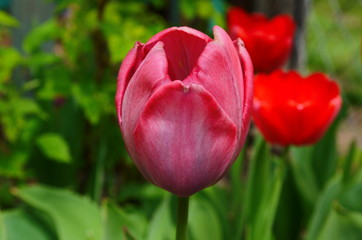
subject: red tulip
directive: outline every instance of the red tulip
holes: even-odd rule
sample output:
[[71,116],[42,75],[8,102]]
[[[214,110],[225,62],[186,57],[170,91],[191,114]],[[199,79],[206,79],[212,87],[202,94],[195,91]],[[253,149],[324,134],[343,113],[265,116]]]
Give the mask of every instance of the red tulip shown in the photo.
[[254,68],[256,72],[270,72],[279,68],[284,64],[290,55],[293,39],[295,27],[295,23],[291,17],[287,15],[279,15],[269,20],[262,14],[258,13],[250,14],[239,8],[233,7],[227,13],[228,26],[232,39],[239,37],[243,40],[252,60]]
[[342,101],[340,94],[338,85],[322,73],[315,73],[303,79],[296,71],[291,71],[286,73],[278,70],[269,75],[265,74],[258,74],[255,78],[255,88],[253,108],[253,114],[254,122],[265,138],[269,142],[281,145],[304,145],[313,144],[320,140],[336,116],[340,109]]
[[136,43],[134,47],[125,58],[119,71],[116,98],[116,106],[119,122],[126,146],[130,155],[145,178],[156,185],[165,189],[179,196],[188,196],[218,181],[240,152],[249,127],[252,103],[253,79],[253,71],[251,61],[240,40],[232,41],[225,31],[215,25],[214,30],[215,40],[198,31],[187,27],[169,28],[155,35],[146,44]]

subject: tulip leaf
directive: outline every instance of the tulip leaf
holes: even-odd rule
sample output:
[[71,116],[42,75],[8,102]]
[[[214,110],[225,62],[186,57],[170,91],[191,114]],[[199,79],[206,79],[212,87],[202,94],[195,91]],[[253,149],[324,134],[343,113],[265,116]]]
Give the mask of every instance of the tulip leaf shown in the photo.
[[233,201],[232,203],[232,207],[235,210],[239,208],[240,203],[242,200],[244,185],[243,187],[244,184],[242,180],[243,171],[243,167],[245,158],[246,151],[246,147],[245,146],[242,152],[241,152],[239,156],[233,164],[230,169],[230,174],[232,190],[231,196]]
[[[273,239],[272,230],[275,214],[277,209],[285,172],[285,161],[276,157],[271,155],[269,147],[263,139],[259,136],[257,139],[255,151],[252,154],[249,172],[245,204],[243,209],[244,219],[241,225],[246,225],[247,239],[251,240],[266,239]],[[239,230],[238,238],[241,234]]]
[[46,225],[38,219],[32,214],[24,209],[20,208],[19,209],[15,209],[8,211],[2,212],[0,216],[1,216],[0,221],[0,240],[20,240],[29,239],[29,236],[31,236],[31,239],[42,240],[51,240],[55,239],[54,233],[49,230],[49,226]]
[[330,127],[322,139],[314,146],[313,151],[313,158],[311,164],[313,166],[315,173],[315,177],[320,189],[322,189],[327,181],[335,174],[337,167],[337,156],[336,135],[338,127],[340,121],[338,117]]
[[267,185],[262,183],[268,182],[264,180],[268,175],[268,162],[267,158],[268,148],[265,141],[261,137],[257,138],[257,139],[253,154],[250,160],[250,166],[248,174],[248,180],[246,190],[246,199],[244,209],[245,214],[247,218],[250,218],[250,221],[253,222],[255,218],[255,214],[258,206],[259,206],[262,199],[262,195]]
[[199,193],[195,195],[190,197],[189,220],[189,231],[191,240],[206,239],[220,240],[225,239],[223,235],[224,234],[221,226],[220,220],[215,210],[207,199],[202,197]]
[[300,192],[306,201],[310,206],[313,205],[317,198],[318,198],[319,188],[311,162],[312,160],[313,147],[308,146],[306,147],[291,147],[291,166],[294,178]]
[[176,205],[174,200],[168,194],[163,200],[155,212],[150,222],[146,240],[152,240],[157,239],[161,240],[174,239],[176,230],[175,225],[175,209]]
[[303,203],[301,198],[297,191],[296,187],[297,188],[290,165],[289,164],[286,170],[286,175],[283,184],[277,211],[275,219],[274,228],[275,239],[282,240],[299,239],[300,234],[299,230],[304,224],[304,212]]
[[[231,203],[230,200],[234,190],[232,189],[227,189],[218,185],[213,186],[205,189],[195,196],[207,198],[207,200],[212,207],[217,216],[220,226],[225,234],[224,239],[230,239],[235,236],[235,230],[233,229],[234,225],[229,223],[235,221],[240,214],[242,198],[238,203],[234,202],[234,207]],[[238,229],[241,226],[237,226]]]
[[340,195],[342,187],[341,181],[340,177],[335,177],[330,180],[325,189],[321,194],[316,205],[310,220],[308,227],[307,233],[306,240],[313,240],[317,239],[318,234],[329,214],[333,201]]
[[344,182],[347,182],[352,174],[351,168],[354,159],[357,154],[356,143],[354,140],[350,146],[348,153],[344,160],[343,175],[342,179],[343,179]]
[[144,233],[146,229],[146,220],[142,217],[140,215],[127,213],[122,209],[118,207],[114,204],[110,202],[105,202],[102,207],[102,215],[104,219],[104,236],[103,240],[121,240],[126,239],[139,240],[143,240]]
[[329,179],[336,173],[337,165],[337,160],[336,134],[340,118],[337,118],[322,139],[316,144],[312,146],[292,147],[292,155],[291,164],[295,181],[299,191],[303,197],[303,200],[306,201],[308,208],[312,209],[318,198],[319,194],[325,186]]
[[280,197],[284,179],[285,175],[285,162],[282,162],[286,159],[280,159],[275,162],[276,166],[271,179],[270,182],[268,191],[265,194],[263,198],[263,205],[261,205],[258,215],[258,219],[263,219],[263,221],[257,220],[258,225],[260,222],[260,227],[256,228],[257,229],[257,233],[262,235],[256,235],[259,236],[264,236],[261,238],[258,237],[254,239],[273,239],[272,232],[273,225]]
[[68,240],[72,239],[83,240],[96,240],[101,239],[102,234],[101,223],[101,215],[99,210],[95,204],[91,202],[86,198],[78,196],[71,192],[66,190],[61,190],[44,186],[33,186],[29,187],[24,187],[16,190],[14,194],[31,206],[44,212],[52,219],[58,236],[59,240]]
[[354,240],[360,240],[362,235],[362,214],[353,212],[341,212],[337,209],[333,208],[328,217],[326,222],[317,239],[318,240],[329,240],[333,239]]
[[37,143],[39,147],[45,156],[51,159],[59,162],[68,163],[72,160],[71,159],[69,148],[66,141],[59,135],[55,133],[47,133],[42,135],[37,139]]
[[362,200],[361,202],[362,196],[362,181],[358,181],[360,182],[357,182],[345,190],[345,192],[341,194],[341,195],[339,199],[341,203],[343,206],[344,207],[350,210],[357,211],[361,213],[362,213]]
[[119,196],[118,196],[121,201],[127,201],[128,199],[137,198],[150,202],[153,198],[157,200],[164,197],[166,192],[162,189],[154,185],[150,184],[139,184],[129,183],[123,187],[121,192]]

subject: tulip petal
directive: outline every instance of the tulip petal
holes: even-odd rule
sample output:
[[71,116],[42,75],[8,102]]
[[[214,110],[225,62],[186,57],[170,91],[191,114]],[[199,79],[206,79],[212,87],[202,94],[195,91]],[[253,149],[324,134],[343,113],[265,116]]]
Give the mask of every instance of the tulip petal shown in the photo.
[[212,95],[200,85],[191,84],[187,86],[181,81],[174,81],[161,87],[152,95],[140,116],[140,119],[134,131],[134,141],[136,150],[134,159],[139,168],[146,178],[155,184],[179,196],[188,196],[202,189],[215,183],[224,173],[232,159],[235,151],[237,139],[236,126],[215,100]]
[[238,53],[239,59],[241,64],[243,76],[242,80],[243,80],[244,91],[243,95],[244,95],[243,109],[242,118],[242,131],[241,135],[240,148],[244,144],[250,124],[253,105],[254,73],[252,62],[250,56],[247,51],[242,41],[238,37],[238,39],[234,41],[234,45]]
[[274,110],[279,116],[279,121],[284,123],[285,129],[288,134],[287,141],[296,145],[312,144],[313,143],[320,139],[330,125],[338,111],[341,104],[341,99],[339,95],[339,90],[337,85],[322,74],[313,74],[307,78],[303,78],[296,72],[292,71],[288,73],[279,73],[280,79],[272,82],[269,84],[279,84],[279,89],[286,89],[281,93],[275,93],[275,102],[279,102],[282,107]]
[[186,84],[192,83],[201,85],[215,98],[218,103],[237,126],[238,132],[238,142],[241,137],[242,119],[244,96],[244,81],[241,69],[241,65],[238,54],[231,39],[223,29],[215,25],[214,32],[215,40],[207,44],[198,61],[197,65],[192,74],[183,82]]
[[[132,134],[141,111],[151,95],[158,87],[167,82],[171,82],[167,74],[167,63],[162,42],[158,42],[149,52],[134,74],[125,92],[121,108],[122,112],[122,123],[121,127],[123,132],[124,137],[127,141]],[[129,145],[133,145],[131,142]]]
[[136,42],[135,46],[130,51],[124,59],[118,74],[117,83],[117,92],[115,98],[116,108],[118,116],[119,123],[121,126],[122,112],[121,107],[124,93],[129,83],[129,82],[144,56],[143,55],[143,44],[139,42]]
[[211,41],[212,39],[206,35],[196,30],[186,27],[173,27],[161,32],[157,34],[148,41],[145,48],[146,50],[150,47],[152,47],[155,43],[160,41],[164,43],[164,48],[168,62],[168,71],[169,75],[172,80],[183,80],[191,73],[195,66],[199,57],[203,51],[207,43]]
[[249,14],[240,8],[234,7],[229,10],[227,16],[228,23],[230,34],[233,39],[239,37],[244,41],[246,48],[247,48],[252,59],[255,71],[260,72],[270,72],[282,66],[286,61],[290,54],[295,27],[294,20],[289,15],[281,14],[271,19],[267,19],[264,15],[257,13],[253,13]]
[[288,125],[286,125],[282,117],[286,115],[280,112],[284,109],[277,108],[273,108],[273,106],[263,104],[256,99],[254,99],[253,119],[255,124],[262,133],[265,139],[272,143],[276,143],[282,145],[286,145],[290,144],[290,134]]
[[[326,75],[319,73],[315,73],[302,80],[300,84],[300,95],[296,96],[300,102],[308,102],[305,106],[302,112],[302,118],[304,121],[304,129],[299,134],[296,140],[295,144],[309,143],[310,144],[315,142],[321,138],[337,115],[342,105],[342,101],[337,84],[329,79]],[[311,122],[312,115],[314,120]],[[313,91],[310,90],[313,85]]]
[[255,123],[269,142],[285,145],[293,144],[300,145],[312,144],[319,140],[333,121],[341,106],[342,101],[339,92],[338,85],[323,74],[313,74],[306,78],[302,78],[297,72],[293,71],[285,73],[280,70],[278,70],[269,75],[265,74],[258,74],[255,78],[255,90],[254,109],[253,114]]

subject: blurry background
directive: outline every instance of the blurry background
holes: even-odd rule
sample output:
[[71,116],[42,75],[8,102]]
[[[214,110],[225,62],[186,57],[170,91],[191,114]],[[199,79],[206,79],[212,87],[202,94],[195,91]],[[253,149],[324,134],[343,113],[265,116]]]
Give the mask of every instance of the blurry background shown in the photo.
[[[297,40],[290,62],[285,68],[298,68],[305,74],[317,71],[325,72],[340,83],[348,111],[338,134],[338,150],[344,154],[352,141],[357,140],[357,146],[362,147],[362,68],[361,64],[362,18],[362,0],[356,0],[278,0],[269,1],[207,0],[142,0],[138,1],[124,0],[0,0],[0,206],[4,209],[12,208],[18,204],[13,194],[18,185],[33,183],[40,183],[72,190],[99,202],[102,197],[110,197],[121,203],[126,200],[137,203],[141,197],[137,195],[144,181],[129,158],[124,147],[116,118],[114,103],[117,73],[122,60],[136,41],[146,42],[151,36],[167,27],[175,25],[187,25],[211,35],[212,26],[216,24],[226,28],[225,14],[229,5],[242,6],[250,11],[261,11],[271,16],[282,12],[292,14],[298,23]],[[160,190],[153,188],[143,192],[148,196],[158,195]],[[155,203],[150,200],[144,208],[147,214]]]

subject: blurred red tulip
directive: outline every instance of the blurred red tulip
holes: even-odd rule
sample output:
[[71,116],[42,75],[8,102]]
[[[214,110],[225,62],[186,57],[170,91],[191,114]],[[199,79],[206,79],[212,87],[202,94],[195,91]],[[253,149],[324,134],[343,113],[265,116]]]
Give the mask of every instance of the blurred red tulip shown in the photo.
[[249,126],[251,114],[253,86],[253,71],[251,61],[249,56],[239,39],[233,42],[224,30],[219,27],[215,26],[214,31],[215,40],[196,30],[187,27],[169,28],[155,35],[145,44],[137,43],[124,60],[119,72],[116,99],[116,105],[119,122],[126,146],[130,155],[145,178],[151,182],[179,196],[188,196],[218,181],[238,155],[244,142]]
[[281,145],[304,145],[313,144],[320,140],[336,116],[340,109],[342,102],[338,85],[323,74],[319,73],[315,73],[303,79],[296,71],[291,71],[286,73],[278,70],[269,75],[265,74],[258,74],[255,78],[255,88],[253,108],[253,114],[254,122],[265,138],[269,142]]
[[238,38],[238,37],[242,39],[251,57],[255,71],[268,73],[281,67],[286,61],[290,55],[295,28],[295,24],[292,18],[287,15],[279,15],[269,20],[262,14],[258,13],[249,14],[242,9],[234,7],[228,11],[227,18],[229,31],[232,39]]

